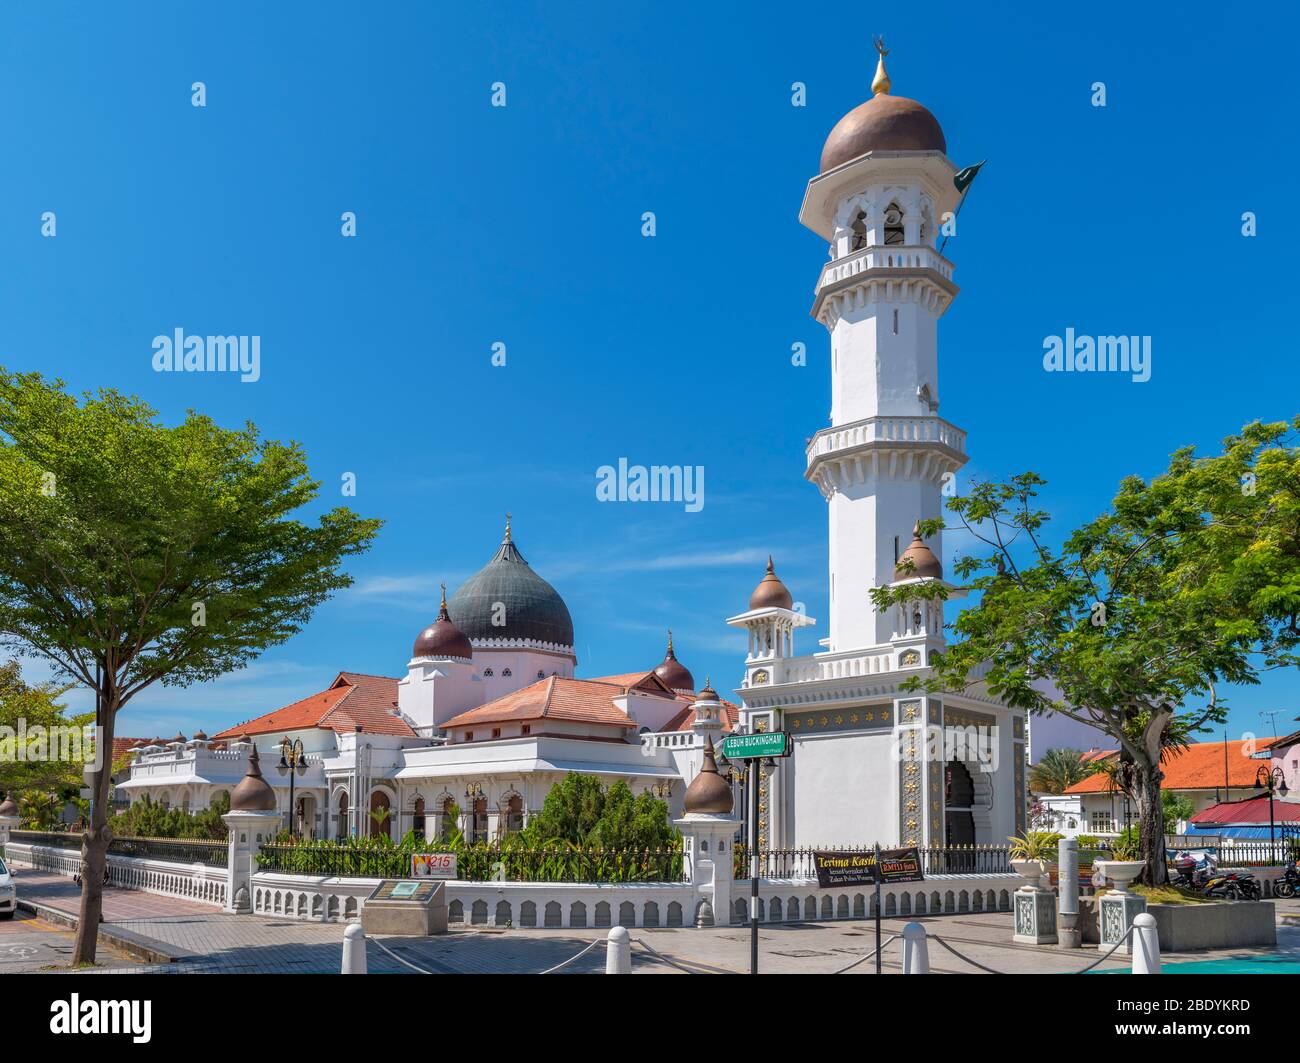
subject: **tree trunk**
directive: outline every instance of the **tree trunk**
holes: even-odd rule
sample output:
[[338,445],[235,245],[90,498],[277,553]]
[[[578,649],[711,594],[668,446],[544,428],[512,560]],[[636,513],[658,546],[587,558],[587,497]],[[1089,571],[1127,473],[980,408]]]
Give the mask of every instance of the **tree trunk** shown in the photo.
[[96,957],[97,935],[102,916],[102,896],[108,849],[111,836],[108,826],[109,802],[111,789],[113,737],[117,705],[100,692],[99,701],[108,703],[101,715],[99,741],[101,766],[93,776],[91,817],[83,838],[81,867],[82,887],[79,918],[72,960],[73,964],[93,963]]
[[1139,833],[1140,857],[1146,864],[1139,881],[1152,886],[1164,885],[1168,880],[1164,832],[1164,817],[1160,783],[1163,777],[1158,768],[1150,765],[1134,763],[1133,771],[1132,797],[1136,803],[1139,815]]

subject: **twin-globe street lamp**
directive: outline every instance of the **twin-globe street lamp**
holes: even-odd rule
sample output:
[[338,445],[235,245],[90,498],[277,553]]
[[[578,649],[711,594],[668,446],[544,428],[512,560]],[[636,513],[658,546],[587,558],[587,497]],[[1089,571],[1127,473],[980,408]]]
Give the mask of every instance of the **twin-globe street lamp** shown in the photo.
[[1266,766],[1261,766],[1257,773],[1255,783],[1258,788],[1267,789],[1269,799],[1270,819],[1270,865],[1276,865],[1276,849],[1274,799],[1275,790],[1283,799],[1287,796],[1289,789],[1285,781],[1285,776],[1281,766],[1270,769]]
[[281,755],[277,770],[282,777],[288,775],[290,784],[289,791],[288,826],[291,834],[297,835],[296,825],[295,786],[296,776],[305,774],[307,770],[306,756],[302,740],[291,740],[285,735],[280,745]]

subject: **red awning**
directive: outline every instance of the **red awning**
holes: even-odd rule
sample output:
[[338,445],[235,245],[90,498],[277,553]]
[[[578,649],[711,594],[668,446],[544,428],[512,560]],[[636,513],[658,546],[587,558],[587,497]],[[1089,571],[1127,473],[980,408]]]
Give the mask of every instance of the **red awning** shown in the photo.
[[[1266,795],[1232,802],[1219,803],[1192,815],[1190,822],[1198,824],[1216,823],[1223,824],[1266,824],[1270,823],[1269,800]],[[1285,801],[1275,798],[1273,819],[1277,824],[1290,823],[1300,824],[1300,802]]]

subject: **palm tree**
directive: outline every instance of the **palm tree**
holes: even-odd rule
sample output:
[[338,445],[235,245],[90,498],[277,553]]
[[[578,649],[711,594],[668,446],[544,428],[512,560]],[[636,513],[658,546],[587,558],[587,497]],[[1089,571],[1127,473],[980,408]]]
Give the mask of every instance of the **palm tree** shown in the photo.
[[1029,785],[1032,792],[1057,795],[1062,793],[1071,786],[1096,772],[1096,767],[1085,761],[1082,753],[1072,749],[1054,748],[1046,751],[1038,764],[1030,766]]

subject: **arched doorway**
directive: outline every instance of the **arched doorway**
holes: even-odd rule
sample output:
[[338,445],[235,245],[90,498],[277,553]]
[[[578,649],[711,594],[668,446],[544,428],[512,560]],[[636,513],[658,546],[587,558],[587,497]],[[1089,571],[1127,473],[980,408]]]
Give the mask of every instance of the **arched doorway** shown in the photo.
[[311,838],[315,836],[316,806],[316,799],[313,795],[305,794],[297,798],[295,814],[295,831],[298,835]]
[[421,797],[417,797],[413,804],[412,831],[417,839],[422,839],[426,837],[426,821],[425,800]]
[[[972,811],[975,801],[975,790],[974,781],[967,766],[959,760],[950,760],[945,768],[945,846],[973,846],[975,842],[975,825]],[[947,870],[958,871],[964,869],[950,866]],[[949,854],[951,860],[955,854]]]
[[349,799],[346,791],[340,791],[338,798],[338,811],[336,825],[336,836],[339,840],[349,837],[349,825],[348,821],[349,809]]
[[372,792],[370,802],[369,835],[373,837],[390,836],[391,824],[391,809],[389,797],[385,792],[377,790]]

